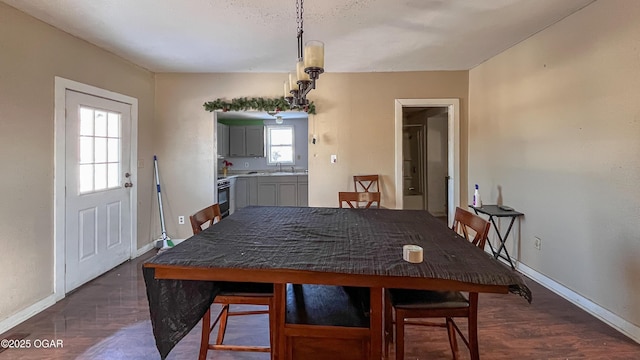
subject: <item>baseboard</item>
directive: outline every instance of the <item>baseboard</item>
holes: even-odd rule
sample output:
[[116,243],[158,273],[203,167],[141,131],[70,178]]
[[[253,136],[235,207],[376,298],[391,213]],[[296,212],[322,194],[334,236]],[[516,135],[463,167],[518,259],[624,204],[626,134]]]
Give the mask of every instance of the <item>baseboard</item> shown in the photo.
[[535,281],[593,316],[597,318],[636,342],[640,344],[640,328],[617,315],[606,309],[548,277],[519,262],[515,265],[517,270]]
[[138,257],[154,249],[154,242],[152,242],[138,249],[135,257]]
[[41,312],[56,303],[55,294],[51,294],[45,298],[20,311],[16,313],[4,320],[0,321],[0,334],[4,333],[35,315]]

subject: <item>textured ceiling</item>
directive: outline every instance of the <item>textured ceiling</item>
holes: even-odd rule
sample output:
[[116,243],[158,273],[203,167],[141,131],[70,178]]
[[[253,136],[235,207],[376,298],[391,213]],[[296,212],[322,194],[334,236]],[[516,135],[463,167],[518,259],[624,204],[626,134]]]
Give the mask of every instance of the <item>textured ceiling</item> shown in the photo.
[[[297,56],[295,0],[0,0],[43,21],[116,54],[154,72],[288,72],[294,70]],[[595,0],[307,0],[304,4],[304,40],[318,39],[325,42],[325,68],[327,72],[362,72],[448,70],[465,70],[473,67],[587,5]]]

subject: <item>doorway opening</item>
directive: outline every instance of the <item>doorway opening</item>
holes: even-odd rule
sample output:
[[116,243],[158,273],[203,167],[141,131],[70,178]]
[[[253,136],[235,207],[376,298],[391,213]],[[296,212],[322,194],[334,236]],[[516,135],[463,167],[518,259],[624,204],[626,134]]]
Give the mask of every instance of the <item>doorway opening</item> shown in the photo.
[[397,99],[396,104],[396,207],[400,209],[413,209],[426,210],[450,225],[456,207],[459,203],[459,99]]

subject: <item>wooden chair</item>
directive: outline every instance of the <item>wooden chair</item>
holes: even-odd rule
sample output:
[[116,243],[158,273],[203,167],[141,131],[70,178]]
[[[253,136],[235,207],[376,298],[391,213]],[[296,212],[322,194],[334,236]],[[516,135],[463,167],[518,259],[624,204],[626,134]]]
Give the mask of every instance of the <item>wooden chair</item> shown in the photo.
[[190,221],[192,229],[194,235],[199,233],[203,230],[202,226],[208,222],[208,226],[211,226],[218,222],[222,219],[221,211],[219,205],[217,203],[205,208],[190,216]]
[[374,191],[379,192],[379,184],[378,186],[379,176],[377,175],[353,175],[354,184],[354,188],[356,192],[367,192]]
[[339,207],[343,209],[343,203],[347,203],[350,208],[362,208],[360,205],[361,202],[366,202],[363,208],[370,208],[374,202],[376,203],[375,207],[378,208],[380,207],[380,192],[339,192]]
[[[254,315],[259,314],[269,314],[270,343],[275,344],[273,336],[275,332],[275,308],[273,292],[273,284],[251,283],[220,282],[221,290],[212,303],[222,304],[222,309],[212,324],[211,321],[211,308],[203,315],[199,360],[206,360],[208,350],[248,351],[255,352],[270,352],[272,347],[262,346],[227,345],[223,344],[228,318],[230,316]],[[214,204],[190,216],[190,220],[194,235],[203,231],[202,225],[208,223],[212,226],[221,220],[221,212],[218,204]],[[230,311],[230,305],[267,305],[269,310],[243,311]],[[217,338],[214,344],[209,343],[210,334],[219,323]]]
[[[479,352],[477,330],[477,319],[478,293],[469,293],[467,298],[463,293],[455,291],[433,291],[390,289],[385,292],[385,354],[388,355],[389,344],[393,339],[393,312],[395,309],[396,360],[404,360],[404,325],[438,326],[447,328],[450,345],[454,360],[459,358],[456,336],[456,331],[470,351],[471,359],[479,359]],[[480,217],[458,207],[456,211],[452,228],[481,249],[483,250],[491,224]],[[468,334],[466,338],[453,319],[457,317],[467,318],[468,324]],[[406,319],[425,319],[427,318],[445,318],[445,323],[421,322]],[[468,228],[474,230],[475,234],[474,238],[470,239]]]

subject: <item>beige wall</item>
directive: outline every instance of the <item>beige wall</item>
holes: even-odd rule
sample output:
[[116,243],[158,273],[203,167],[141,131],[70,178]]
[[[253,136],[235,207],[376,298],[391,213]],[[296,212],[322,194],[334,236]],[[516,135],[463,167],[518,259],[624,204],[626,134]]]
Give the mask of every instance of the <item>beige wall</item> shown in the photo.
[[[326,73],[321,76],[316,89],[308,97],[317,104],[318,114],[309,116],[309,141],[313,132],[319,136],[316,145],[309,143],[309,202],[311,206],[337,207],[337,192],[353,189],[352,174],[380,174],[383,196],[382,205],[393,208],[395,204],[394,157],[394,100],[398,98],[461,98],[461,138],[466,138],[468,75],[467,71],[450,72],[362,73]],[[203,110],[202,103],[218,98],[251,97],[281,97],[282,82],[287,78],[285,74],[237,74],[157,74],[156,79],[156,110],[158,155],[161,160],[163,196],[169,235],[174,237],[187,238],[191,232],[189,225],[177,225],[175,219],[180,215],[188,215],[212,202],[214,181],[213,115]],[[462,143],[461,178],[466,179],[466,144]],[[337,154],[337,164],[330,164],[330,154]]]
[[148,243],[150,238],[150,209],[153,192],[151,168],[152,127],[154,98],[153,74],[96,47],[51,27],[0,2],[0,167],[3,171],[0,181],[1,196],[0,205],[0,295],[0,321],[31,305],[53,293],[54,255],[53,226],[54,122],[54,76],[59,76],[137,98],[139,102],[139,157],[147,160],[143,169],[139,169],[138,229],[139,233],[138,246]]
[[[633,0],[613,0],[597,2],[470,71],[469,166],[469,184],[480,183],[484,203],[495,203],[500,185],[504,202],[525,213],[520,230],[521,248],[519,257],[522,263],[585,297],[636,326],[640,326],[640,239],[638,228],[640,217],[640,57],[639,49],[640,19],[640,2]],[[534,249],[534,235],[542,239],[541,250]]]

